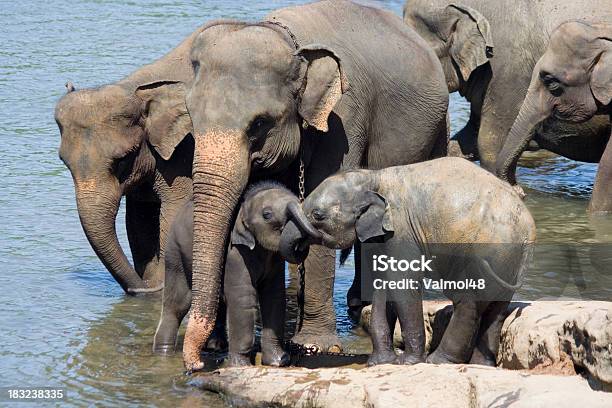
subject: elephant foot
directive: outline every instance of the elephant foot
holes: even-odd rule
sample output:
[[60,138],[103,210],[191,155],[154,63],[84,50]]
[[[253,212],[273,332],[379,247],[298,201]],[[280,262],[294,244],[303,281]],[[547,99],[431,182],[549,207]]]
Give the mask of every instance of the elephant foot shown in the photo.
[[281,367],[288,366],[290,362],[290,355],[282,350],[281,347],[277,349],[268,351],[267,349],[262,352],[262,364],[268,366]]
[[427,356],[426,361],[427,363],[432,364],[456,364],[463,363],[460,361],[456,361],[438,350],[434,351],[434,352]]
[[481,351],[476,348],[473,353],[471,358],[469,362],[469,364],[474,364],[487,366],[494,367],[496,366],[496,362],[494,358],[488,357],[484,355]]
[[425,357],[422,355],[417,355],[409,353],[402,353],[395,358],[394,364],[403,365],[412,365],[425,362]]
[[370,356],[367,361],[367,366],[370,367],[383,364],[391,364],[395,362],[397,358],[395,352],[391,350],[386,350],[388,351],[374,352]]
[[307,348],[312,348],[318,352],[342,352],[342,344],[336,334],[319,335],[300,332],[295,335],[292,339],[293,343],[299,344]]
[[250,353],[229,353],[227,360],[227,367],[236,367],[251,366],[253,365],[251,361]]

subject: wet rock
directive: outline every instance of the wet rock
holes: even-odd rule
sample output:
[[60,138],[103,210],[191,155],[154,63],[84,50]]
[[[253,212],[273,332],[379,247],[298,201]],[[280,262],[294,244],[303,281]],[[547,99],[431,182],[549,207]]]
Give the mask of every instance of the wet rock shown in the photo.
[[433,406],[456,407],[479,407],[502,406],[525,407],[574,407],[578,406],[601,407],[612,407],[612,394],[592,390],[585,379],[575,376],[532,375],[528,373],[481,366],[417,364],[413,366],[384,365],[365,369],[329,368],[313,370],[302,368],[272,368],[256,367],[223,369],[210,373],[194,375],[193,384],[205,390],[222,393],[232,406],[243,407],[352,407],[424,407]]
[[[512,303],[503,327],[498,358],[498,366],[511,369],[527,369],[543,372],[566,374],[584,373],[594,387],[612,391],[612,302],[582,301],[540,301],[531,303]],[[426,332],[426,347],[436,347],[452,314],[452,306],[446,302],[424,302],[424,316]],[[371,307],[365,307],[362,313],[361,325],[368,331]],[[394,343],[398,346],[402,344],[401,333],[397,324],[394,335]]]

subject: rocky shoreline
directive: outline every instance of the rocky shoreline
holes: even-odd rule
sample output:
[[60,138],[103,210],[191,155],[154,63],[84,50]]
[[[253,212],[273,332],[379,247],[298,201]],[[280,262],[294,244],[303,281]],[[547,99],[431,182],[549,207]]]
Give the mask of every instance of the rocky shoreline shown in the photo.
[[[441,365],[419,364],[412,366],[385,365],[369,368],[271,368],[267,367],[229,368],[194,375],[193,384],[202,389],[221,393],[230,405],[240,407],[387,407],[391,406],[500,407],[504,406],[523,407],[574,407],[578,406],[601,407],[612,407],[612,302],[544,301],[529,303],[512,303],[503,328],[497,368],[472,365]],[[445,302],[426,302],[424,308],[428,347],[438,341],[452,313],[452,306]],[[369,308],[364,308],[361,325],[367,330],[369,326]],[[397,327],[393,342],[401,346],[401,336]]]
[[[593,388],[612,391],[612,302],[592,301],[540,301],[531,303],[523,302],[513,302],[508,309],[501,335],[499,352],[497,358],[498,367],[516,370],[529,370],[544,373],[572,375],[581,374],[588,379]],[[424,319],[426,331],[426,349],[439,342],[452,314],[452,305],[447,302],[424,302]],[[362,310],[361,326],[367,331],[369,326],[370,314],[370,306]],[[394,334],[394,342],[397,347],[402,347],[401,332],[397,324]]]

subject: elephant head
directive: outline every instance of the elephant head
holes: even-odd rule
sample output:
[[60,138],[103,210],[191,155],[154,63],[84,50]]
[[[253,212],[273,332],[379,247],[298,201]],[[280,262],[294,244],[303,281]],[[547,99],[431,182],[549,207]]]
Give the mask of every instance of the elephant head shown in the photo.
[[[384,196],[377,191],[378,184],[376,172],[368,170],[358,170],[342,173],[325,179],[306,199],[303,204],[303,212],[311,226],[309,230],[296,226],[291,219],[284,229],[281,238],[281,255],[287,259],[293,259],[296,255],[296,250],[306,247],[311,243],[319,243],[331,248],[346,250],[351,248],[356,240],[363,242],[375,237],[384,236],[388,233],[393,231],[393,224],[387,200]],[[313,229],[318,232],[314,234],[308,232]]]
[[184,104],[185,82],[194,77],[188,54],[193,38],[198,31],[161,59],[140,69],[120,82],[94,89],[75,90],[73,84],[67,84],[68,93],[58,101],[54,115],[61,134],[59,155],[70,171],[74,182],[79,217],[86,236],[97,255],[124,290],[145,288],[147,284],[130,264],[118,241],[115,226],[115,220],[122,195],[142,183],[155,172],[156,160],[168,160],[177,144],[192,131],[191,121]]
[[[240,208],[231,235],[231,245],[244,245],[252,251],[258,243],[265,250],[275,253],[280,253],[280,245],[281,235],[289,221],[306,235],[317,237],[318,233],[307,220],[302,211],[298,198],[284,186],[276,182],[270,181],[263,181],[253,185],[246,190],[243,203]],[[295,259],[297,263],[303,261],[308,253],[308,247],[306,246],[297,251]]]
[[603,24],[589,24],[582,22],[569,22],[561,25],[553,32],[547,49],[534,68],[529,89],[516,119],[497,159],[496,170],[498,177],[516,185],[515,174],[516,165],[521,154],[542,123],[548,120],[557,120],[573,123],[583,123],[598,113],[609,112],[612,95],[612,26]]
[[493,54],[493,43],[490,25],[487,19],[478,11],[473,8],[457,3],[449,3],[445,7],[432,5],[431,1],[417,0],[410,0],[404,5],[403,15],[404,21],[422,36],[435,51],[442,64],[450,93],[460,90],[461,84],[468,81],[472,73],[479,67],[488,63]]
[[214,325],[226,239],[236,206],[251,173],[276,173],[284,169],[297,158],[300,148],[302,127],[311,127],[321,132],[318,136],[323,138],[328,129],[327,119],[347,86],[340,59],[333,50],[323,45],[313,44],[298,47],[287,30],[274,23],[249,24],[233,22],[220,22],[209,27],[200,34],[193,45],[191,56],[195,71],[195,78],[185,100],[194,126],[195,148],[193,166],[194,204],[193,292],[191,313],[186,334],[183,353],[186,367],[190,370],[201,369],[200,351]]

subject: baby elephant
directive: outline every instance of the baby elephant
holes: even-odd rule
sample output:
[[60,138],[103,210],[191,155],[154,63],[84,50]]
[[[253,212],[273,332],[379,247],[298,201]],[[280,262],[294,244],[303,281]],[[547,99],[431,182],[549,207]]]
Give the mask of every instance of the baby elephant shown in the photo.
[[[232,366],[250,365],[254,340],[254,332],[258,300],[261,312],[262,330],[261,343],[263,364],[277,366],[287,365],[290,357],[283,351],[282,344],[284,336],[285,310],[286,306],[285,295],[284,268],[275,265],[285,265],[277,262],[281,232],[289,219],[297,218],[300,226],[303,215],[296,217],[301,211],[297,197],[282,185],[274,182],[261,182],[252,186],[245,194],[232,232],[225,265],[224,292],[227,309],[229,348],[228,364]],[[174,350],[179,326],[190,307],[191,300],[193,227],[193,204],[189,203],[174,222],[167,245],[165,282],[162,311],[153,346],[155,351]],[[296,256],[306,258],[308,248]]]
[[[504,313],[530,261],[536,236],[534,220],[520,198],[509,185],[465,159],[448,157],[417,164],[376,170],[357,170],[338,174],[323,181],[307,198],[303,204],[304,214],[318,232],[314,237],[305,236],[303,227],[299,228],[291,222],[284,229],[281,240],[281,253],[289,262],[294,258],[296,249],[316,242],[335,249],[349,249],[356,240],[374,242],[363,247],[362,254],[368,253],[368,247],[375,246],[379,251],[388,253],[400,247],[405,253],[416,248],[420,254],[413,252],[417,279],[416,291],[373,290],[371,325],[373,351],[368,364],[395,363],[411,364],[425,361],[425,336],[423,320],[421,291],[426,285],[429,263],[424,257],[430,258],[435,279],[460,284],[459,279],[483,277],[487,288],[469,286],[475,291],[459,291],[460,287],[441,287],[454,305],[452,318],[437,348],[426,359],[432,363],[471,363],[495,365]],[[391,329],[399,317],[406,351],[397,358],[392,347]],[[362,265],[371,264],[370,260],[362,258]],[[375,281],[364,281],[364,285],[372,285]]]

